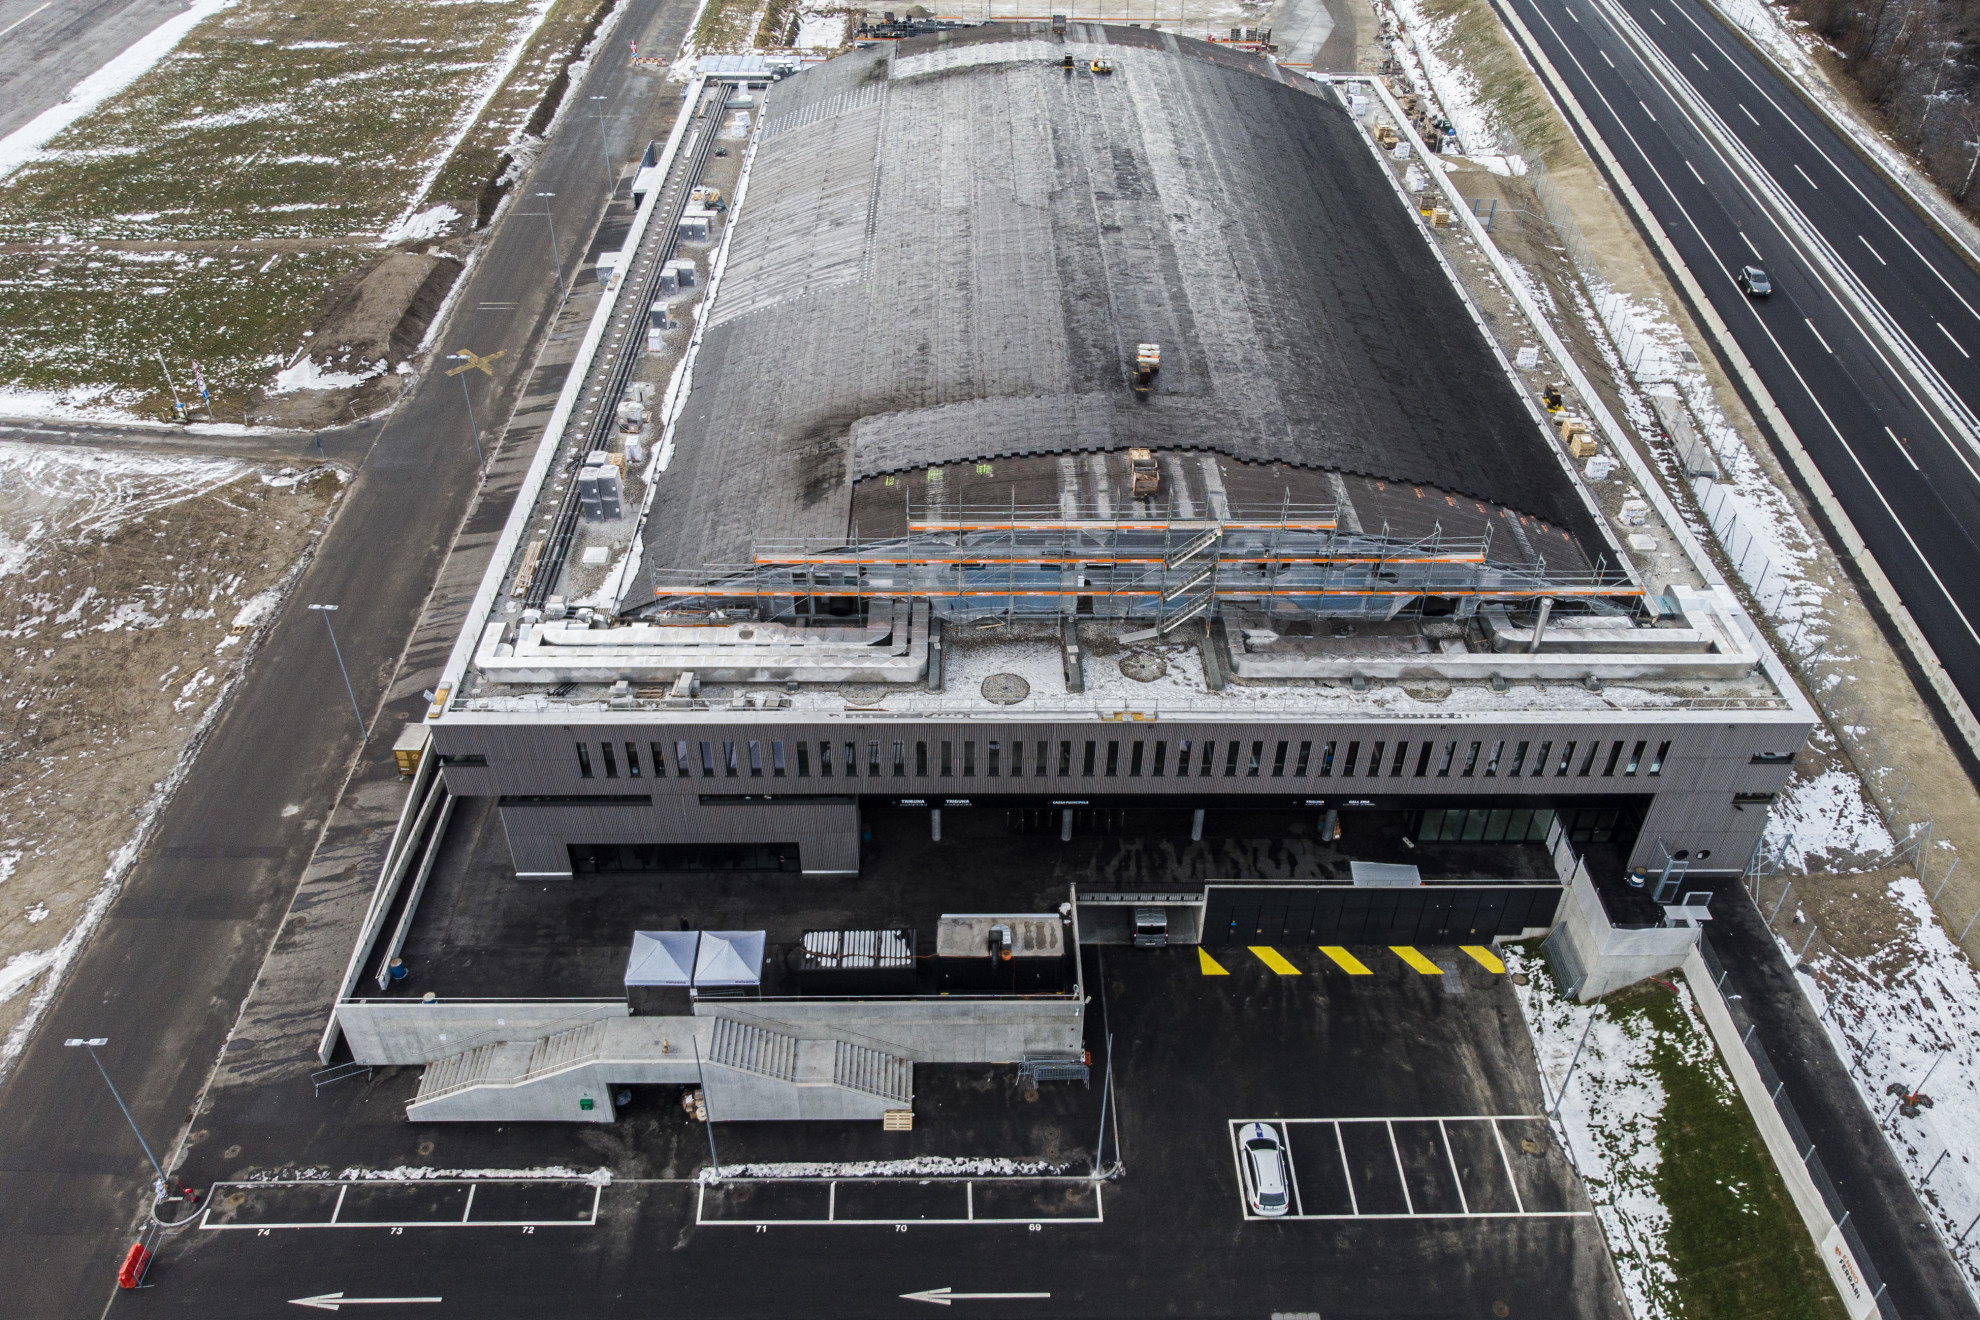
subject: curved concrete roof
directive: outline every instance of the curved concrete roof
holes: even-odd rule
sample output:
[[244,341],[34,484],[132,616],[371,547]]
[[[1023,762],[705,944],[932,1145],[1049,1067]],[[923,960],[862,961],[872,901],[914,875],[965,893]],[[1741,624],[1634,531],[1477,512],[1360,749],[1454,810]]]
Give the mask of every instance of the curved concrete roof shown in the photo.
[[[1141,29],[1074,26],[1089,41],[1055,42],[1035,26],[978,28],[846,55],[771,87],[739,206],[648,537],[648,564],[678,567],[743,560],[754,536],[846,537],[854,479],[935,464],[1151,444],[1419,483],[1533,514],[1598,545],[1582,496],[1436,260],[1407,205],[1344,108],[1250,57]],[[1134,398],[1127,371],[1140,341],[1160,342],[1163,365],[1150,399]],[[1118,72],[1096,78],[1083,62],[1104,53]],[[1071,75],[1057,67],[1067,49],[1082,61]]]

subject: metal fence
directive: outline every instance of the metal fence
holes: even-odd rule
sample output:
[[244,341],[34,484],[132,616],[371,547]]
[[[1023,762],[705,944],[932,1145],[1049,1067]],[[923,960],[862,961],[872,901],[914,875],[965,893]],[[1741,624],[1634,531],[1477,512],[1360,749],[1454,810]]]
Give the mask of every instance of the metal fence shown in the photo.
[[[1818,1151],[1787,1092],[1786,1086],[1761,1043],[1755,1039],[1757,1024],[1740,998],[1726,997],[1726,1006],[1737,1027],[1741,1028],[1742,1043],[1755,1066],[1807,1172],[1855,1258],[1885,1320],[1900,1320],[1900,1313],[1854,1225],[1850,1211],[1827,1172]],[[1701,934],[1699,949],[1715,987],[1722,989],[1728,973],[1712,948],[1709,939]]]

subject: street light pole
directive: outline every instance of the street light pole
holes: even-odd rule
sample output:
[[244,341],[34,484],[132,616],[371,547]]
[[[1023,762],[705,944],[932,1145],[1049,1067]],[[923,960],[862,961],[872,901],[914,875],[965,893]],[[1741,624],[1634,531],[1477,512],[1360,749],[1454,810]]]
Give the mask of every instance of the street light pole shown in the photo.
[[600,127],[601,156],[604,164],[608,188],[608,199],[616,194],[616,180],[613,174],[605,124],[602,115],[602,107],[599,103],[610,98],[603,96],[593,96],[588,99],[593,103],[596,121]]
[[333,604],[312,604],[307,605],[309,610],[321,612],[326,624],[326,629],[329,633],[335,655],[344,679],[360,729],[362,738],[368,739],[369,733],[357,701],[353,687],[331,624],[330,613],[336,611],[339,607]]
[[[479,442],[478,424],[475,418],[465,370],[462,369],[460,377],[470,422],[471,436],[477,452],[478,466],[482,479],[485,480],[486,472],[485,455]],[[466,354],[456,354],[449,357],[450,361],[470,361]]]
[[[560,297],[568,297],[568,292],[561,266],[561,254],[556,236],[550,202],[546,200],[543,215],[548,225],[560,291]],[[535,195],[545,199],[554,198],[555,193],[538,191]]]
[[104,1067],[95,1052],[95,1048],[109,1043],[107,1038],[69,1038],[64,1041],[65,1047],[81,1047],[86,1049],[99,1071],[147,1157],[152,1164],[158,1180],[159,1192],[162,1197],[167,1184],[163,1171]]

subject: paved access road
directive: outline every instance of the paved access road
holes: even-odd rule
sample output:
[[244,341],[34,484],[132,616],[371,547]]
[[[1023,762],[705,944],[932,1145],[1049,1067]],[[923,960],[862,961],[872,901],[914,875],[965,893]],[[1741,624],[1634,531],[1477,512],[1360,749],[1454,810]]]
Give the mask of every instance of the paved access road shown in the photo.
[[[357,751],[357,732],[338,668],[310,602],[334,603],[341,649],[359,696],[380,735],[363,753],[377,757],[416,709],[375,710],[478,483],[462,387],[436,359],[388,422],[324,436],[331,456],[363,461],[315,558],[103,921],[0,1094],[0,1313],[41,1318],[101,1315],[152,1175],[121,1114],[81,1051],[62,1048],[64,1037],[107,1035],[102,1057],[156,1151],[170,1150],[274,935]],[[468,377],[489,441],[510,412],[553,313],[558,288],[545,222],[514,214],[500,225],[462,289],[439,349],[506,350],[503,373]],[[531,188],[552,194],[568,272],[606,205],[596,117],[572,114],[546,148]],[[606,96],[604,123],[618,160],[630,164],[653,125],[670,123],[678,92],[663,81],[612,58],[597,60],[572,96]],[[686,0],[631,0],[613,37],[671,49],[694,9]]]
[[1798,1114],[1900,1316],[1970,1320],[1979,1315],[1960,1270],[1929,1223],[1905,1174],[1860,1096],[1859,1089],[1812,1010],[1764,917],[1737,887],[1722,888],[1713,901],[1710,939],[1728,974],[1724,987],[1737,1025],[1746,1026],[1775,1067]]
[[[1655,217],[1819,469],[1968,703],[1980,709],[1980,546],[1969,529],[1980,528],[1980,445],[1972,420],[1980,401],[1980,275],[1699,0],[1499,0],[1527,33]],[[1750,299],[1734,282],[1741,265],[1762,265],[1776,286],[1769,300]]]
[[4,138],[59,102],[78,84],[160,25],[189,9],[189,0],[0,0],[0,138]]

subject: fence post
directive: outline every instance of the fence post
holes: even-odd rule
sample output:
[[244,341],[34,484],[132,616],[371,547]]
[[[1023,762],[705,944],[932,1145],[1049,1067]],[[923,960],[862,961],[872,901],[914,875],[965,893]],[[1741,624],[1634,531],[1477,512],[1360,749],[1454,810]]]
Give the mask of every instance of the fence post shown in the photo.
[[1768,924],[1771,928],[1793,887],[1790,880],[1768,919]]
[[1956,855],[1940,885],[1933,895],[1932,902],[1936,905],[1940,897],[1956,870],[1960,860]]

